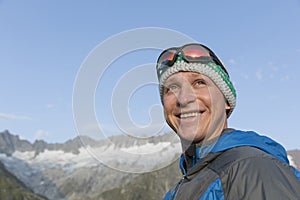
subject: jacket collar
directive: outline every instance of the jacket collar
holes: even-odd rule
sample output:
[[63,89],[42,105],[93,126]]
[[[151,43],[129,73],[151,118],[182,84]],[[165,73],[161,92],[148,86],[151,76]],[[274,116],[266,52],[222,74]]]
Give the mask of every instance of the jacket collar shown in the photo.
[[261,136],[251,130],[246,132],[232,129],[224,129],[220,137],[206,145],[200,145],[192,144],[182,155],[180,161],[180,169],[184,175],[190,174],[204,167],[213,160],[221,153],[226,150],[236,147],[243,146],[250,146],[258,148],[262,150],[280,160],[286,163],[289,163],[287,156],[286,151],[282,146],[273,140],[265,136]]
[[[181,170],[184,175],[187,174],[187,171],[194,167],[196,164],[197,166],[197,171],[203,168],[210,162],[214,159],[215,159],[218,154],[221,154],[216,152],[213,154],[208,154],[211,152],[218,140],[219,139],[215,139],[210,141],[206,141],[205,144],[191,144],[182,155],[180,161],[180,166]],[[234,129],[228,128],[227,128],[222,131],[221,135],[234,131]],[[188,172],[189,174],[193,173],[194,170]]]

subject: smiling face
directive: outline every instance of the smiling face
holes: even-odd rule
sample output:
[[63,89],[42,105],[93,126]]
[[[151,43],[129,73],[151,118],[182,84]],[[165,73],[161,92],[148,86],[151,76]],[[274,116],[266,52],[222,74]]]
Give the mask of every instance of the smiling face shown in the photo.
[[227,127],[227,121],[226,110],[230,109],[223,95],[219,89],[209,77],[193,72],[177,72],[168,78],[164,84],[163,93],[163,102],[166,120],[172,129],[179,135],[181,139],[192,142],[199,142],[217,137],[221,134],[222,130]]

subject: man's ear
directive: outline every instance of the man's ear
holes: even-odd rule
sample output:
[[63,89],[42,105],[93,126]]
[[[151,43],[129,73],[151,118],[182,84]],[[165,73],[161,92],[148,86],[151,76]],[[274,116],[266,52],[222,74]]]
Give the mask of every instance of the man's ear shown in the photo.
[[226,111],[227,117],[229,113],[231,108],[227,100],[226,102],[225,109]]

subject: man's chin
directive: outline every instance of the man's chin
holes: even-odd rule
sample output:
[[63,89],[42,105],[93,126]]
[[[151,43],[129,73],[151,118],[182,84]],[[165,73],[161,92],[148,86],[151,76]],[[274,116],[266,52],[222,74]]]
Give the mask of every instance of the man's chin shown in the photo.
[[196,135],[192,136],[191,135],[185,136],[187,135],[182,135],[178,134],[180,138],[183,142],[191,144],[194,143],[200,143],[203,139],[203,137],[199,137],[199,136],[197,137]]

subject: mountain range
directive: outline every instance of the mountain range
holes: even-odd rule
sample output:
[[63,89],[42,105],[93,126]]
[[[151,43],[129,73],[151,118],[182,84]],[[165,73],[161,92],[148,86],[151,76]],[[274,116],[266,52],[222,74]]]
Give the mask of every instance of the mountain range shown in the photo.
[[[0,132],[0,162],[1,182],[7,174],[13,182],[19,185],[32,195],[36,195],[37,199],[62,200],[92,200],[129,199],[127,200],[144,199],[150,200],[161,199],[166,191],[181,178],[181,174],[178,168],[178,161],[181,149],[179,139],[173,134],[169,133],[149,138],[141,138],[137,140],[127,136],[114,136],[101,140],[97,140],[84,136],[79,136],[64,143],[59,143],[49,144],[43,140],[38,140],[32,143],[6,131]],[[300,150],[288,151],[289,159],[294,166],[299,169],[300,163]],[[35,199],[34,197],[26,199]]]
[[35,194],[28,188],[19,180],[12,174],[8,171],[6,169],[2,163],[0,163],[0,199],[3,200],[9,199],[18,200],[44,200],[47,198]]

